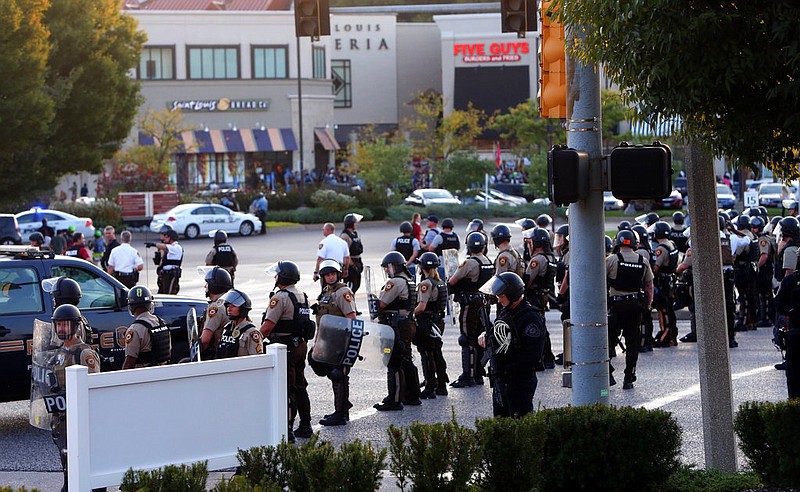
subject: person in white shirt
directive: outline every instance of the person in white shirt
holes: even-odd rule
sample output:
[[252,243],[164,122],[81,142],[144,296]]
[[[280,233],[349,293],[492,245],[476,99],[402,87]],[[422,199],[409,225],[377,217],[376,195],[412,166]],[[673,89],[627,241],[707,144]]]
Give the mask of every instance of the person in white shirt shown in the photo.
[[131,232],[126,230],[120,234],[121,244],[113,249],[109,255],[107,271],[127,287],[131,288],[136,285],[138,281],[139,273],[143,268],[143,261],[137,250],[130,245],[132,237]]
[[346,278],[350,263],[349,248],[348,243],[335,234],[335,226],[331,223],[325,223],[323,226],[323,232],[324,238],[319,242],[316,264],[313,279],[315,282],[320,279],[318,273],[320,263],[326,259],[331,259],[337,261],[342,267],[342,277]]

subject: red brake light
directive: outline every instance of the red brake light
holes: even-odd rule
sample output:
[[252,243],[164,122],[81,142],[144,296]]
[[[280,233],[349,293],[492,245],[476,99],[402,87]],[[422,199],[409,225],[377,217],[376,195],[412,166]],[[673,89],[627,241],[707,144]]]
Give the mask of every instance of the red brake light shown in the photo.
[[91,219],[87,219],[86,224],[85,222],[85,227],[87,227],[87,228],[92,226],[92,221]]
[[170,222],[173,222],[177,220],[174,217],[170,216],[167,220]]

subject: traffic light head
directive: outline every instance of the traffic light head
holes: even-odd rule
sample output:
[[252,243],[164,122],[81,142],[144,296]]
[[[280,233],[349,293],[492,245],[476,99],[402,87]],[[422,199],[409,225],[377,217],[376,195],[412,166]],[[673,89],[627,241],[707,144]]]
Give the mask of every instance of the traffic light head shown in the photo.
[[589,159],[587,153],[568,148],[564,146],[555,146],[548,153],[548,179],[550,200],[558,206],[576,202],[587,197],[589,190]]
[[296,28],[296,37],[310,37],[317,40],[321,35],[330,35],[330,21],[328,0],[294,0]]
[[542,12],[541,16],[542,20],[541,41],[539,49],[539,57],[540,71],[539,102],[540,116],[544,118],[566,118],[567,92],[565,66],[565,40],[564,29],[558,18],[558,12],[553,4],[553,0],[542,0],[541,5]]
[[633,146],[624,144],[614,148],[609,156],[610,180],[611,190],[614,196],[622,200],[641,199],[660,199],[668,197],[672,190],[671,176],[672,172],[671,152],[668,146],[656,142],[652,145],[647,146],[639,145]]
[[502,32],[507,33],[516,32],[521,39],[525,37],[526,32],[536,30],[537,25],[535,0],[501,0],[501,10]]

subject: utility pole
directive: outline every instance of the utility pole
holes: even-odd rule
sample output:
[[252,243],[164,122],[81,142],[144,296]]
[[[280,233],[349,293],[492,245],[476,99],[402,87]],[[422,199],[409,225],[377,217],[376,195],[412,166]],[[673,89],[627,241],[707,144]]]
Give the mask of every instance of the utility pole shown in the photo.
[[304,144],[303,135],[304,131],[303,120],[302,91],[301,57],[300,50],[301,46],[300,41],[300,36],[296,36],[297,77],[298,97],[298,109],[299,145],[299,164],[300,178],[298,183],[300,195],[300,203],[302,207],[304,204]]

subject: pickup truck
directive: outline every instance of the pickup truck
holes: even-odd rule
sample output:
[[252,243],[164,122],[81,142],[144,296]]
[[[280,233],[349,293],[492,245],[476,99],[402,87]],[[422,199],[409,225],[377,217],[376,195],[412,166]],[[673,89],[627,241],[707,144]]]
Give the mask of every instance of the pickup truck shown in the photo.
[[[125,331],[133,319],[127,308],[127,288],[114,278],[93,264],[83,260],[59,255],[26,246],[0,246],[0,375],[0,402],[29,399],[31,380],[30,374],[33,324],[34,318],[50,323],[54,306],[49,294],[41,289],[41,279],[64,276],[74,279],[80,284],[83,296],[78,306],[95,333],[92,342],[100,354],[102,371],[119,370],[124,360],[124,347]],[[166,321],[171,331],[172,345],[171,362],[175,363],[188,356],[189,352],[186,324],[187,314],[192,307],[199,316],[207,306],[207,300],[180,296],[155,295],[155,313]]]
[[121,208],[121,216],[124,222],[129,225],[144,225],[149,224],[154,215],[166,212],[176,206],[180,203],[180,194],[176,191],[150,191],[146,192],[127,192],[119,193],[117,201]]

